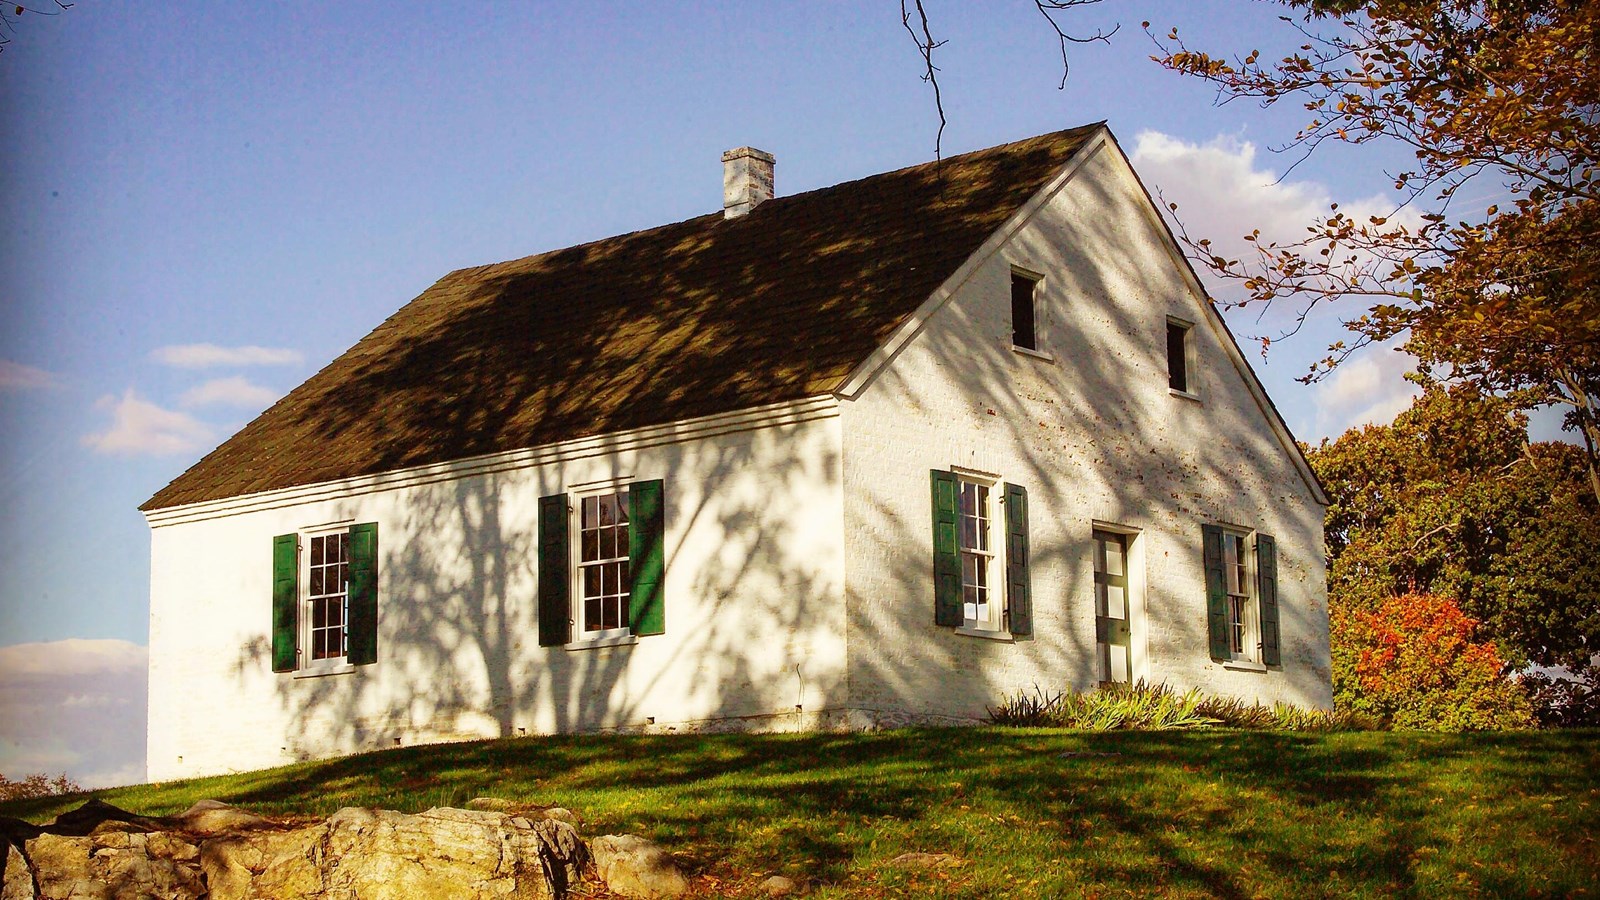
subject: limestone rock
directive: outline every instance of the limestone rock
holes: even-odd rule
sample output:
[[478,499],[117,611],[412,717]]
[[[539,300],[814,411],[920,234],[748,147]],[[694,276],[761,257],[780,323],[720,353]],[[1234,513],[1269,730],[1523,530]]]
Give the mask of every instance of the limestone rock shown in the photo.
[[773,875],[765,880],[762,885],[762,889],[769,897],[781,897],[792,896],[799,892],[799,886],[795,881],[787,877],[779,875]]
[[500,812],[508,813],[518,809],[519,805],[509,800],[491,797],[477,797],[468,801],[465,807],[469,810]]
[[73,811],[29,839],[26,828],[7,838],[2,900],[274,900],[288,896],[302,900],[347,900],[358,897],[401,897],[434,900],[522,900],[562,896],[580,880],[589,860],[586,846],[570,824],[545,817],[534,820],[498,812],[438,808],[416,815],[381,810],[345,809],[319,824],[289,830],[248,812],[212,802],[170,819],[147,819],[110,807]]
[[195,835],[210,836],[264,827],[273,825],[268,819],[216,800],[199,800],[187,810],[171,818],[172,823],[182,830]]
[[601,878],[612,892],[636,900],[652,900],[682,896],[689,887],[687,880],[671,856],[655,844],[641,837],[626,834],[603,836],[595,839],[590,846],[596,868]]
[[3,859],[3,876],[0,876],[0,900],[34,900],[35,894],[32,874],[27,861],[16,847],[8,842],[4,844],[5,851]]
[[39,900],[145,900],[152,897],[168,900],[198,900],[207,894],[198,866],[173,856],[195,857],[192,845],[182,850],[183,841],[158,842],[159,849],[170,856],[152,855],[147,834],[107,830],[91,836],[60,835],[47,833],[27,842],[25,849],[37,879]]

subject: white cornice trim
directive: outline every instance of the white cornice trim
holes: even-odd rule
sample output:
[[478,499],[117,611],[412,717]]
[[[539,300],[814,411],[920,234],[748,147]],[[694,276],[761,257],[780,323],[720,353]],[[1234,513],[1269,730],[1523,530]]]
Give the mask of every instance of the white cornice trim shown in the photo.
[[1050,181],[1016,211],[944,282],[871,354],[854,369],[834,393],[842,399],[854,400],[922,329],[925,323],[1002,247],[1039,212],[1106,143],[1109,137],[1109,131],[1103,123],[1073,154]]
[[822,395],[581,439],[360,476],[154,510],[144,513],[151,528],[157,528],[322,500],[417,486],[692,441],[727,434],[783,426],[839,417],[839,401],[834,395]]

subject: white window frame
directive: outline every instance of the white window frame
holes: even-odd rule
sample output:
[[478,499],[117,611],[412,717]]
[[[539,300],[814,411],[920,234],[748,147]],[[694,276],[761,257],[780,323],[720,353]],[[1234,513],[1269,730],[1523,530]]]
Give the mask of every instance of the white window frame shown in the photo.
[[[962,565],[961,587],[962,591],[963,624],[956,629],[957,633],[983,637],[1009,637],[1007,613],[1009,608],[1006,580],[1006,547],[1002,480],[996,475],[952,466],[957,484],[957,553]],[[965,515],[962,497],[966,485],[983,488],[986,496],[983,520],[987,529],[987,550],[967,547],[965,540]],[[983,561],[987,600],[980,615],[974,616],[966,597],[967,573],[966,562],[969,556]]]
[[[319,675],[352,670],[348,655],[349,633],[349,534],[351,521],[304,528],[297,532],[297,558],[299,590],[298,640],[296,650],[298,665],[295,672],[296,676]],[[342,536],[345,550],[343,595],[342,651],[339,655],[320,659],[312,659],[313,649],[314,621],[312,611],[312,544],[314,540]]]
[[[1012,326],[1006,342],[1015,353],[1054,363],[1054,355],[1047,349],[1045,311],[1042,301],[1046,278],[1041,272],[1011,264],[1007,286],[1007,297],[1008,321]],[[1015,344],[1015,310],[1011,291],[1018,277],[1031,282],[1032,288],[1030,299],[1032,306],[1034,347]]]
[[[587,604],[584,592],[583,525],[583,505],[585,500],[614,495],[619,497],[622,514],[629,515],[630,479],[619,480],[569,487],[570,590],[573,636],[568,648],[583,648],[635,641],[631,622],[625,626],[607,629],[587,630]],[[625,590],[620,597],[622,614],[626,617],[631,596]],[[629,546],[625,543],[620,549],[620,558],[627,568]],[[598,562],[613,565],[619,557],[614,556]],[[631,519],[628,533],[631,537]]]
[[1223,541],[1222,555],[1229,635],[1230,654],[1233,661],[1260,665],[1262,658],[1260,623],[1260,602],[1256,584],[1257,568],[1254,532],[1223,527],[1222,531]]
[[[1170,395],[1196,400],[1200,399],[1197,358],[1194,338],[1196,323],[1176,316],[1168,315],[1165,319],[1165,326],[1163,332],[1163,344],[1168,348],[1164,356],[1167,362],[1168,378],[1168,387]],[[1183,333],[1183,358],[1185,381],[1185,389],[1181,390],[1170,386],[1170,368],[1171,364],[1170,345],[1167,339],[1172,327],[1180,328]]]

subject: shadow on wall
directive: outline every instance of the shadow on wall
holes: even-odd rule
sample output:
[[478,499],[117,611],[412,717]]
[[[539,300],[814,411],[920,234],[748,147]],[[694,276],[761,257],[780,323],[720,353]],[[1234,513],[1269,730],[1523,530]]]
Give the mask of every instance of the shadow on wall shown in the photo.
[[[1001,473],[1029,489],[1034,635],[1007,647],[934,629],[926,501],[906,508],[864,488],[881,477],[847,448],[846,494],[873,499],[847,522],[847,532],[875,533],[878,546],[907,550],[852,559],[850,603],[852,702],[859,702],[861,684],[882,685],[883,701],[927,709],[931,686],[952,674],[963,684],[968,712],[1030,686],[1040,672],[1048,689],[1091,687],[1097,680],[1090,518],[1119,523],[1164,539],[1169,547],[1146,561],[1145,615],[1156,678],[1206,678],[1209,661],[1205,590],[1202,581],[1162,577],[1180,566],[1198,567],[1202,523],[1231,523],[1277,534],[1285,602],[1279,604],[1286,668],[1327,655],[1311,646],[1327,635],[1326,609],[1298,589],[1321,590],[1322,543],[1321,510],[1305,491],[1292,461],[1205,324],[1196,329],[1214,352],[1202,356],[1202,402],[1171,396],[1167,389],[1165,320],[1187,290],[1152,229],[1127,227],[1144,221],[1140,198],[1110,178],[1078,178],[1070,186],[1080,207],[1108,212],[1074,218],[1062,231],[1030,226],[1009,247],[1010,262],[1047,271],[1043,336],[1054,364],[1012,351],[1006,285],[991,285],[992,304],[952,303],[923,330],[914,347],[867,388],[862,400],[891,397],[908,413],[884,441],[924,448],[933,468],[968,463],[967,448],[1013,448],[1023,467]],[[1325,667],[1264,688],[1303,705],[1328,703],[1310,685],[1330,679]],[[926,466],[904,476],[926,492]]]
[[[1205,434],[1176,428],[1164,391],[1132,391],[1129,384],[1166,377],[1161,328],[1168,297],[1146,295],[1149,287],[1180,283],[1147,271],[1154,254],[1169,264],[1149,235],[1129,233],[1114,223],[1141,219],[1128,192],[1094,179],[1077,179],[1075,189],[1115,213],[1073,224],[1067,243],[1027,245],[1034,260],[1064,273],[1043,329],[1058,354],[1055,366],[1039,366],[1009,350],[1008,310],[949,305],[916,342],[941,362],[943,384],[957,386],[968,420],[947,421],[952,402],[893,366],[867,392],[897,397],[913,413],[1022,450],[1026,471],[1006,474],[1029,487],[1031,508],[1141,525],[1156,517],[1188,523],[1197,549],[1201,521],[1266,521],[1264,509],[1228,508],[1231,473],[1288,466],[1247,396],[1204,405]],[[825,391],[805,365],[763,365],[757,377],[738,365],[794,338],[777,328],[750,329],[764,296],[714,296],[691,289],[697,248],[676,247],[677,264],[644,287],[678,298],[676,307],[635,315],[606,298],[580,343],[539,321],[565,313],[540,306],[545,275],[505,274],[451,315],[435,314],[429,331],[358,360],[351,384],[296,407],[300,431],[334,440],[354,421],[364,423],[374,461],[401,466],[416,435],[471,453],[498,449],[497,436],[528,431],[544,421],[580,422],[586,407],[666,408],[684,394],[799,398]],[[628,689],[659,674],[628,672],[638,655],[624,650],[572,653],[538,648],[534,615],[535,535],[522,518],[505,521],[522,488],[491,474],[410,491],[402,516],[409,545],[382,541],[381,679],[364,675],[279,682],[284,710],[344,749],[372,747],[400,729],[426,729],[438,737],[519,734],[538,707],[554,710],[556,731],[588,730],[641,719],[644,694]],[[691,504],[669,499],[671,534],[710,533],[725,548],[675,589],[691,591],[702,619],[686,623],[667,600],[673,664],[693,667],[696,691],[722,716],[846,705],[845,682],[807,684],[810,636],[842,619],[838,580],[794,558],[794,532],[772,504],[820,476],[837,481],[845,461],[783,450],[783,434],[766,430],[752,446],[675,445],[650,451],[670,494],[693,494]],[[1079,686],[1093,680],[1093,620],[1074,611],[1092,601],[1089,548],[1066,538],[1033,543],[1034,570],[1064,573],[1034,587],[1036,638],[1009,648],[942,644],[933,628],[927,519],[881,503],[866,514],[878,545],[888,548],[882,591],[851,602],[851,661],[884,687],[886,705],[915,710],[929,691],[929,671],[969,673],[993,700],[1018,688],[978,663],[1006,651]],[[793,273],[851,271],[821,312],[854,341],[881,341],[880,326],[851,304],[885,274],[838,259],[874,253],[871,243],[834,242],[785,263]],[[1165,630],[1164,643],[1205,656],[1204,592],[1158,590],[1153,579],[1145,615]],[[1284,633],[1316,634],[1319,610],[1285,603]],[[730,483],[757,466],[767,490],[720,493],[699,488]],[[592,384],[596,367],[616,376],[601,395],[562,390],[561,385]],[[672,378],[652,378],[639,356],[672,364]],[[1081,493],[1116,498],[1110,508],[1087,509]],[[371,416],[371,397],[397,397],[405,397]],[[1278,535],[1301,547],[1321,547],[1311,535]],[[245,649],[264,668],[267,647]],[[846,472],[844,490],[859,486],[862,477]]]

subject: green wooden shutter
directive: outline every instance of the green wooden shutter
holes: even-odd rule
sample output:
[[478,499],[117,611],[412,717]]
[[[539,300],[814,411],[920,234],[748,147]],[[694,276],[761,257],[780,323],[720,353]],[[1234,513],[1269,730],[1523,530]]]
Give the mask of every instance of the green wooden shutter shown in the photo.
[[287,534],[273,537],[272,635],[272,671],[277,672],[290,672],[296,668],[298,628],[298,534]]
[[1277,563],[1274,538],[1269,535],[1258,533],[1256,539],[1257,584],[1258,590],[1260,631],[1263,663],[1269,666],[1281,666]]
[[368,665],[377,662],[378,653],[378,523],[355,524],[349,529],[350,553],[348,592],[347,655],[348,662],[354,665]]
[[664,634],[664,482],[659,480],[632,483],[629,489],[629,557],[630,577],[629,624],[634,635]]
[[1228,602],[1223,557],[1223,531],[1219,526],[1202,524],[1204,573],[1206,590],[1209,651],[1213,660],[1224,661],[1232,658],[1229,630]]
[[1027,493],[1023,486],[1007,483],[1004,488],[1006,535],[1006,595],[1009,632],[1018,635],[1028,635],[1032,632],[1031,589],[1029,573],[1029,543]]
[[570,641],[571,612],[570,593],[571,582],[568,498],[564,493],[540,498],[538,509],[538,564],[537,587],[539,645],[544,646],[562,646]]
[[959,626],[963,624],[961,569],[958,540],[958,525],[959,507],[957,478],[950,471],[931,470],[935,623],[940,626]]

